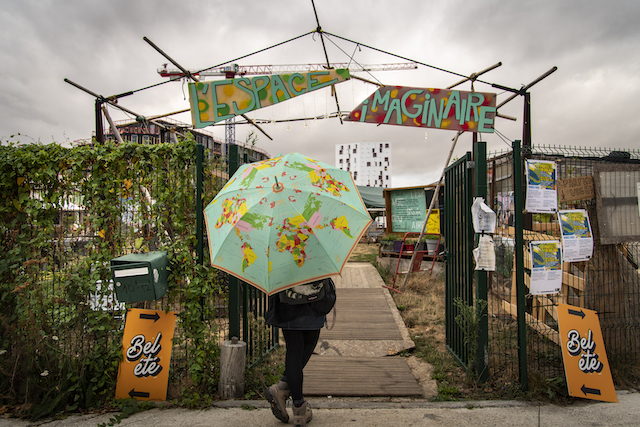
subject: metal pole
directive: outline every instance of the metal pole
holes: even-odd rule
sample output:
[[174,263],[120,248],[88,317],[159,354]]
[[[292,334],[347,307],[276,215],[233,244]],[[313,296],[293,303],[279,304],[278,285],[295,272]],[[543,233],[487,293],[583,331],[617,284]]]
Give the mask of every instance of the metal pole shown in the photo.
[[[317,28],[316,30],[320,35],[320,37],[328,68],[331,68],[331,66],[325,44],[324,40],[323,33],[319,20],[315,6],[314,0],[311,0],[316,20],[317,24]],[[337,109],[338,117],[342,125],[343,122],[337,94],[335,89],[335,85],[331,85],[331,92],[335,98]]]
[[119,144],[123,144],[123,141],[119,132],[116,126],[110,116],[107,109],[103,106],[102,105],[101,109],[108,121],[111,129],[114,135],[116,140]]
[[[488,362],[488,328],[487,305],[488,300],[487,281],[487,271],[475,270],[476,290],[476,318],[478,330],[477,331],[477,345],[475,357],[476,361],[476,372],[478,380],[483,382],[487,380],[489,375]],[[473,134],[475,184],[474,189],[475,197],[482,197],[486,202],[487,198],[487,172],[486,149],[486,143],[478,140],[477,132]],[[476,234],[476,242],[478,242],[480,234]]]
[[96,141],[101,144],[104,143],[104,134],[102,114],[102,102],[101,98],[96,98],[95,103],[95,111],[96,133]]
[[527,352],[527,334],[525,318],[525,294],[524,271],[524,256],[523,247],[524,243],[523,232],[523,198],[522,179],[523,171],[521,153],[521,141],[517,140],[513,142],[513,164],[514,186],[515,247],[515,266],[517,301],[518,350],[519,370],[519,380],[523,391],[528,391]]
[[[532,152],[531,127],[531,95],[529,91],[523,94],[524,100],[523,125],[523,131],[522,150],[521,157],[525,159],[530,158]],[[523,229],[532,230],[533,224],[533,216],[530,212],[523,214]]]
[[[429,206],[423,226],[420,234],[418,238],[418,242],[420,242],[424,236],[428,221],[434,207],[435,202],[438,198],[440,188],[446,172],[447,167],[449,164],[458,139],[463,132],[459,131],[453,139],[453,142],[449,153],[439,180],[437,184]],[[408,280],[411,271],[410,267],[405,276],[402,286],[404,288]],[[418,251],[414,250],[411,258],[409,266],[412,266],[414,263],[416,255]],[[436,256],[437,254],[433,255]]]
[[203,228],[204,223],[203,204],[203,174],[204,145],[199,142],[196,146],[196,228],[197,244],[196,249],[197,263],[201,266],[203,263],[204,233]]
[[[240,291],[240,281],[237,277],[230,275],[229,278],[229,300],[228,304],[229,320],[229,338],[234,337],[240,338],[240,304],[241,300]],[[229,174],[230,178],[237,170],[239,166],[238,149],[238,145],[232,145],[228,147]]]
[[[199,79],[193,74],[178,63],[150,40],[146,36],[142,38],[159,53],[167,59],[189,78],[195,82],[199,82]],[[242,117],[246,119],[249,123],[253,125],[261,132],[271,140],[273,139],[260,127],[251,119],[244,114],[241,114]],[[226,125],[229,126],[229,124]]]

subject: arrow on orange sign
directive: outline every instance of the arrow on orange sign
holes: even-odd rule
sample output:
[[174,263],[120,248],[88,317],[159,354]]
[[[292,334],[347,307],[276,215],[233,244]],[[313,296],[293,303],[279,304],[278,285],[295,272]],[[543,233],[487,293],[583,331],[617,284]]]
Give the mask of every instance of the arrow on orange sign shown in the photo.
[[154,320],[154,324],[158,319],[159,321],[160,317],[157,312],[153,314],[149,314],[141,313],[139,316],[140,319],[150,320]]
[[133,389],[128,393],[130,397],[134,398],[135,397],[140,397],[147,398],[151,395],[147,392],[134,391],[136,390],[134,389]]
[[572,315],[580,316],[583,320],[585,316],[585,313],[581,310],[574,310],[568,309],[568,313]]
[[586,387],[586,385],[582,385],[581,390],[585,395],[590,394],[597,395],[601,395],[601,391],[599,389],[595,389]]

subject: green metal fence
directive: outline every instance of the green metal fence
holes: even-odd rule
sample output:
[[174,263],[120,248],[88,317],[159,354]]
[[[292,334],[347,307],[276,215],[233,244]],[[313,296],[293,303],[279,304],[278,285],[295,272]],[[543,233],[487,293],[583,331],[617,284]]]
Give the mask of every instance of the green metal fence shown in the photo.
[[[65,148],[55,145],[0,146],[0,250],[0,294],[4,309],[0,314],[0,372],[0,405],[32,404],[30,411],[35,418],[66,409],[70,410],[93,407],[113,397],[119,361],[122,354],[122,333],[126,308],[142,308],[174,311],[178,313],[173,342],[167,399],[205,399],[214,395],[217,389],[219,344],[230,337],[229,304],[231,285],[227,276],[210,266],[201,215],[203,204],[209,202],[226,182],[220,178],[221,161],[191,139],[174,144],[144,145],[129,143],[117,145],[110,142],[82,147]],[[166,250],[169,255],[169,293],[159,300],[129,303],[118,303],[111,283],[110,260],[127,253]],[[265,298],[247,287],[237,286],[237,336],[248,342],[249,364],[255,363],[278,342],[277,333],[264,325]]]
[[[248,284],[233,276],[228,276],[229,290],[229,300],[228,304],[229,314],[229,337],[242,337],[243,341],[247,343],[247,358],[248,366],[251,367],[263,359],[268,353],[279,345],[279,330],[265,324],[264,315],[267,309],[267,298],[265,294]],[[230,145],[229,150],[229,176],[233,175],[241,164],[248,163],[253,160],[247,151],[236,145]]]
[[461,304],[472,307],[474,303],[473,290],[473,262],[472,258],[473,240],[473,228],[471,222],[471,206],[473,198],[473,174],[470,168],[471,154],[467,152],[464,157],[460,159],[446,169],[444,191],[445,196],[444,207],[445,228],[444,232],[447,250],[446,255],[445,303],[446,307],[446,345],[449,350],[463,366],[468,367],[473,345],[469,341],[469,337],[461,323]]
[[637,236],[630,236],[619,243],[603,244],[601,239],[606,236],[598,229],[603,213],[615,219],[616,226],[624,235],[638,219],[638,198],[591,197],[559,203],[559,209],[584,209],[588,212],[594,234],[594,251],[591,260],[577,263],[565,264],[562,293],[556,295],[534,296],[526,288],[530,271],[525,265],[528,243],[533,240],[561,240],[555,214],[523,214],[524,191],[523,166],[526,159],[551,160],[557,164],[557,179],[584,177],[603,180],[595,187],[619,189],[627,185],[624,176],[630,172],[603,174],[602,170],[640,170],[640,150],[617,151],[605,148],[532,146],[523,148],[521,153],[517,143],[512,151],[492,154],[489,159],[489,204],[497,214],[499,227],[495,237],[497,269],[489,278],[489,348],[491,376],[494,380],[507,382],[517,380],[525,387],[532,374],[545,379],[564,379],[564,370],[554,306],[560,302],[597,310],[614,380],[619,385],[638,377],[640,342],[640,242]]

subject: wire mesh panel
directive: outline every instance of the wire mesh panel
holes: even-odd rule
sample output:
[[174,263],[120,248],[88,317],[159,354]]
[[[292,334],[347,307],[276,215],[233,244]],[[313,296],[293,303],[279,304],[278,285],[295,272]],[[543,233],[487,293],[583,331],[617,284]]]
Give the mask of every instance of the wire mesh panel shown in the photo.
[[[618,194],[621,187],[629,187],[629,170],[640,170],[640,152],[636,150],[620,152],[597,148],[535,146],[523,153],[526,158],[556,162],[560,209],[584,209],[588,213],[594,236],[593,256],[587,261],[563,263],[562,289],[558,294],[536,295],[526,292],[527,351],[529,371],[547,378],[563,377],[564,373],[555,306],[560,302],[597,311],[614,379],[619,383],[625,381],[625,376],[638,368],[640,326],[639,243],[635,235],[635,225],[640,222],[636,184],[640,181],[640,171],[634,183],[636,194]],[[515,319],[517,304],[515,295],[516,285],[513,258],[515,237],[513,225],[513,190],[513,170],[511,153],[495,153],[489,161],[491,201],[497,214],[499,226],[496,235],[496,271],[491,276],[489,309],[491,366],[493,374],[516,378],[517,348],[517,327]],[[524,247],[525,253],[525,287],[529,287],[531,266],[528,245],[532,240],[562,240],[557,214],[535,213],[525,215]],[[568,189],[579,178],[583,188],[573,194]],[[605,232],[600,225],[604,220],[610,229]],[[594,182],[589,193],[589,182]]]

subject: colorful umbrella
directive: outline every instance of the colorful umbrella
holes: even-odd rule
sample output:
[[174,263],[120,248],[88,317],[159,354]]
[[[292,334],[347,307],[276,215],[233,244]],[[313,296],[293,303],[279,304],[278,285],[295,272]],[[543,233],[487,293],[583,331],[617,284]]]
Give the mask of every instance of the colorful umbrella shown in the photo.
[[349,172],[331,166],[295,152],[271,159],[243,165],[205,209],[205,215],[212,265],[237,277],[270,295],[296,285],[339,274],[357,243],[372,221]]

